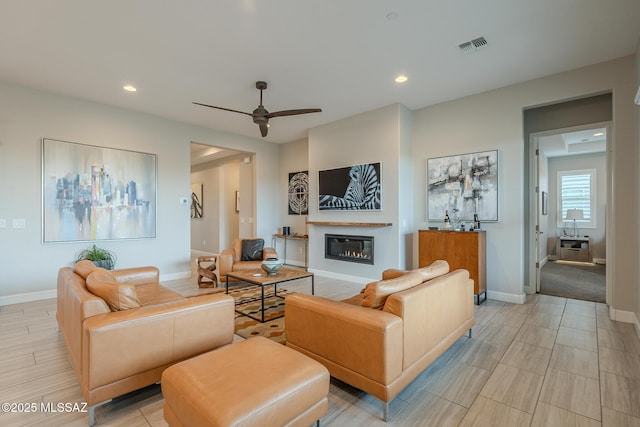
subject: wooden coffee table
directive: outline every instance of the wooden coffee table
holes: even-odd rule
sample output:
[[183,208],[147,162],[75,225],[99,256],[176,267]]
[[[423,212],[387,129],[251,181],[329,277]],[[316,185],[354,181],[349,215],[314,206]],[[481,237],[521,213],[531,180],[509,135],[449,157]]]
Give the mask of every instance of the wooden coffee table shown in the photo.
[[[265,292],[264,290],[265,286],[274,285],[274,296],[284,299],[284,296],[277,295],[277,285],[285,282],[311,277],[311,294],[314,295],[314,273],[284,267],[274,275],[269,275],[261,269],[255,269],[231,272],[227,273],[226,286],[226,293],[229,294],[229,277],[261,287],[261,297],[247,301],[243,301],[243,303],[261,300],[261,318],[257,318],[236,309],[236,312],[260,322],[264,323],[265,308],[264,307]],[[275,318],[285,317],[284,315]]]

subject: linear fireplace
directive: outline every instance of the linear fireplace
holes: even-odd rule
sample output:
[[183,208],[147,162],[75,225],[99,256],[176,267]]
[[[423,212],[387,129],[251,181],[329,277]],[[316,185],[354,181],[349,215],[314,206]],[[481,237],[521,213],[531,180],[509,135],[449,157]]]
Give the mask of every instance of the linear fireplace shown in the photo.
[[361,236],[347,235],[325,234],[325,258],[374,265],[374,240],[373,236]]

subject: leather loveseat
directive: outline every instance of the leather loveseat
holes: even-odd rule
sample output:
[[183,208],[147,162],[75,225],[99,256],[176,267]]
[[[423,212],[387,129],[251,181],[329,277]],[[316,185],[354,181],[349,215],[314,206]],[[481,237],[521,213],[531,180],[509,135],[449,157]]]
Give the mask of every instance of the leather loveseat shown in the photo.
[[95,423],[94,407],[122,394],[159,382],[164,369],[178,362],[231,343],[234,332],[234,302],[232,297],[224,294],[206,295],[186,298],[158,284],[160,272],[154,266],[111,271],[97,268],[89,261],[80,261],[74,268],[64,267],[59,270],[57,285],[57,317],[59,329],[64,339],[69,357],[78,378],[85,399],[89,407],[89,426]]
[[335,301],[316,296],[297,294],[287,296],[285,307],[286,345],[322,363],[333,377],[373,395],[384,403],[384,421],[388,415],[388,403],[405,387],[464,334],[474,325],[473,284],[466,269],[449,272],[447,261],[437,261],[430,266],[411,271],[387,270],[380,281],[369,283],[361,294],[344,301]]

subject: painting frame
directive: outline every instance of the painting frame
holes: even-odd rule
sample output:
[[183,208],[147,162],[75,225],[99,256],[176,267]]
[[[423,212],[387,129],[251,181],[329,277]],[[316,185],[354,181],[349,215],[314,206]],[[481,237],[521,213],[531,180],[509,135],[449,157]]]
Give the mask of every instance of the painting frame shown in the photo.
[[190,183],[191,197],[191,219],[203,219],[203,183]]
[[287,205],[288,215],[308,215],[309,205],[309,174],[308,169],[304,171],[292,172],[288,173],[287,198]]
[[157,154],[92,145],[42,137],[42,243],[54,243],[157,238]]
[[375,162],[318,171],[318,211],[382,211],[382,162]]
[[478,220],[484,222],[499,222],[499,153],[497,149],[477,152],[432,158],[427,160],[426,186],[427,190],[427,221],[443,221],[446,210],[451,218],[461,221],[474,221],[474,214],[478,214]]

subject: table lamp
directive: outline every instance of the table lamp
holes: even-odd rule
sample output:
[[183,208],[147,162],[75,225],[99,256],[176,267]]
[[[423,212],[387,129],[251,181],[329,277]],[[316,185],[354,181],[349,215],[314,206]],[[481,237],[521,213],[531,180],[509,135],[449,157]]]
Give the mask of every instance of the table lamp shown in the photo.
[[582,209],[567,209],[566,214],[566,220],[573,220],[573,233],[572,237],[578,237],[578,232],[576,224],[576,220],[583,220],[584,218],[584,214]]

